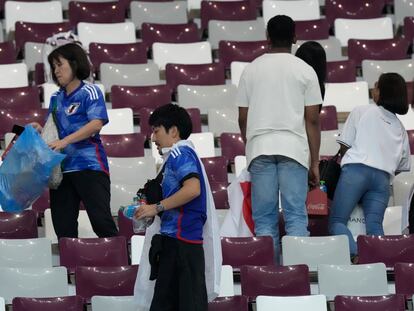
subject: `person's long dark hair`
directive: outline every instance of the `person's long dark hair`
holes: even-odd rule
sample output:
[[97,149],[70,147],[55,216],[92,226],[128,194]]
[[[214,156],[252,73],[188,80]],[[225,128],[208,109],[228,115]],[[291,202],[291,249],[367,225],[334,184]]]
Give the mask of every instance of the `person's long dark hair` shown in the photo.
[[397,73],[385,73],[380,76],[376,86],[379,90],[379,97],[377,105],[383,107],[387,110],[393,113],[403,115],[407,113],[409,108],[408,98],[407,93],[407,86],[405,81],[403,77]]
[[327,72],[327,68],[326,53],[322,46],[318,42],[312,41],[307,41],[300,46],[296,52],[295,56],[301,59],[313,68],[317,75],[320,88],[323,99],[324,98],[325,92],[325,84]]

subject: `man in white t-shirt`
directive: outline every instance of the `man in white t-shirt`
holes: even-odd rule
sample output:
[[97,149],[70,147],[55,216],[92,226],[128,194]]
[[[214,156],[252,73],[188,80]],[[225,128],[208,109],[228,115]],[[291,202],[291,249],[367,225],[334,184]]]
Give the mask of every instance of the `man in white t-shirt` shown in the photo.
[[278,221],[279,194],[280,193],[287,235],[306,236],[310,233],[307,229],[308,221],[305,203],[308,190],[308,176],[310,186],[317,186],[319,182],[319,155],[320,139],[319,106],[322,102],[320,89],[315,71],[303,61],[291,54],[291,47],[295,40],[295,24],[289,16],[278,15],[268,21],[267,32],[272,51],[259,57],[246,67],[241,77],[238,89],[237,104],[239,108],[239,123],[242,135],[246,145],[246,153],[248,169],[251,175],[252,187],[252,209],[256,236],[269,235],[273,237],[275,248],[276,262],[278,257],[279,239]]

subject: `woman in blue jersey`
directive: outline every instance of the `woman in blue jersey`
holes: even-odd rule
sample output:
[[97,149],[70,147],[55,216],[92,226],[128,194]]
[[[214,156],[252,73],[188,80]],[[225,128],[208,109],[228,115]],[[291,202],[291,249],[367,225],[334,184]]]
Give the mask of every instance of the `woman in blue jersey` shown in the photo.
[[[97,86],[83,82],[90,74],[90,65],[86,54],[80,45],[70,43],[56,48],[47,58],[52,70],[53,81],[61,88],[50,99],[49,113],[55,113],[55,120],[58,129],[59,139],[49,144],[51,149],[65,153],[66,157],[62,163],[63,179],[59,187],[55,190],[50,190],[50,202],[53,225],[58,238],[65,237],[78,237],[77,221],[80,201],[84,205],[95,233],[100,237],[117,236],[117,229],[111,215],[110,206],[110,182],[107,158],[98,133],[108,120],[104,97],[100,90]],[[37,123],[31,123],[40,132],[41,126]]]

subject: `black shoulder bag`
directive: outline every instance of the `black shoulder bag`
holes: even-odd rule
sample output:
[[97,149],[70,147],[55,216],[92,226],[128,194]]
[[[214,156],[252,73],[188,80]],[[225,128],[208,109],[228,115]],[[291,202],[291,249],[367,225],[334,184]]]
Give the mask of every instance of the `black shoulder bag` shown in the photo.
[[340,155],[340,150],[333,157],[327,160],[321,160],[319,164],[320,178],[321,181],[324,181],[327,189],[327,194],[328,198],[332,200],[334,196],[335,190],[340,176],[341,170],[340,164],[338,162]]

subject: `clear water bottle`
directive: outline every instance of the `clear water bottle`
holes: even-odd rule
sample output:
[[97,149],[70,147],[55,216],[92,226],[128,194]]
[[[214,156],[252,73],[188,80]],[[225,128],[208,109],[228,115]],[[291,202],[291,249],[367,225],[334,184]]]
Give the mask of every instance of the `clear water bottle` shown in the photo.
[[123,207],[121,207],[122,212],[124,216],[132,220],[133,224],[133,229],[134,233],[144,233],[147,227],[151,225],[153,221],[153,217],[148,217],[140,219],[138,219],[134,216],[136,211],[141,205],[146,204],[146,199],[144,195],[139,195],[133,198],[133,203],[127,206]]
[[325,181],[321,180],[320,182],[320,186],[319,187],[321,191],[327,193],[327,188],[325,184]]

